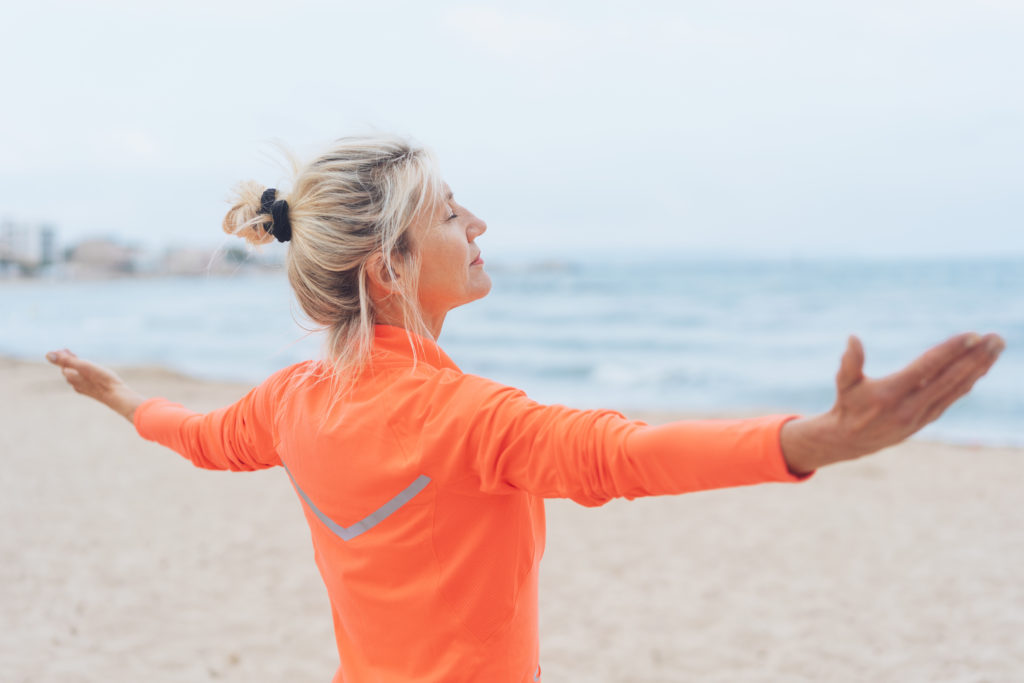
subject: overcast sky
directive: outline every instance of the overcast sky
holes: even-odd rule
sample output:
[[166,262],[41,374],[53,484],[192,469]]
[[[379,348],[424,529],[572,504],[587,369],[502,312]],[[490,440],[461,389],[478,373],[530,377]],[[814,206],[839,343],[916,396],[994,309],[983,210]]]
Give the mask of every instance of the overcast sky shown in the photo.
[[228,190],[242,179],[287,185],[273,145],[278,140],[307,158],[335,137],[376,129],[408,135],[435,150],[457,197],[491,226],[481,243],[488,254],[533,251],[565,256],[596,250],[799,255],[877,255],[1024,254],[1024,3],[1018,0],[904,2],[897,0],[614,3],[586,2],[228,2],[181,0],[160,9],[154,3],[35,0],[2,5],[0,152],[0,218],[55,223],[65,243],[88,235],[120,235],[151,247],[176,242],[218,244]]

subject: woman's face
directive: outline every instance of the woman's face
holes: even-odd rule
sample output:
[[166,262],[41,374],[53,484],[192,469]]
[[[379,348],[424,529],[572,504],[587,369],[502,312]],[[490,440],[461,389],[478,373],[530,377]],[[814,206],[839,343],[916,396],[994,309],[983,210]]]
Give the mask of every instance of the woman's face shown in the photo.
[[484,262],[475,240],[487,230],[486,223],[456,202],[450,190],[445,186],[446,196],[432,212],[414,225],[411,230],[411,242],[420,262],[418,297],[425,322],[438,334],[446,313],[456,307],[484,297],[491,289],[491,281],[483,266]]

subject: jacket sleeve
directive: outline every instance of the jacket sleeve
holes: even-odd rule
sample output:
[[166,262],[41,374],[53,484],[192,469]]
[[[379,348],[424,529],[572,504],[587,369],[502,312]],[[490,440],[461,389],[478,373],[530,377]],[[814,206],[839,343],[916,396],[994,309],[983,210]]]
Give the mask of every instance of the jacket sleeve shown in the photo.
[[471,409],[472,418],[465,425],[465,443],[484,491],[523,490],[544,497],[567,497],[585,505],[601,505],[613,498],[671,494],[768,482],[791,482],[808,478],[790,473],[781,452],[779,433],[783,424],[796,416],[781,415],[739,420],[705,420],[683,421],[657,426],[629,420],[612,411],[583,411],[534,403],[520,391],[465,374],[456,393]]
[[288,375],[286,369],[273,375],[234,404],[205,414],[197,413],[162,398],[152,398],[142,403],[135,411],[133,422],[140,436],[168,447],[190,460],[196,466],[208,469],[246,471],[266,468],[281,464],[276,449],[276,415],[281,393]]

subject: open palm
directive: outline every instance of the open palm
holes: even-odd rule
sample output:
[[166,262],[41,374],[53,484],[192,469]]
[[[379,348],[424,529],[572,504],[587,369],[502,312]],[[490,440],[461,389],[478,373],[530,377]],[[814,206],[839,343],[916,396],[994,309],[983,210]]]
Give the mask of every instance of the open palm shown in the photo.
[[110,407],[131,421],[135,407],[145,399],[141,395],[130,389],[116,373],[93,362],[78,358],[74,353],[67,349],[47,353],[47,360],[60,367],[66,380],[76,392],[90,397]]
[[972,332],[953,337],[929,350],[900,371],[877,379],[864,376],[864,349],[858,337],[850,337],[836,377],[837,397],[831,410],[821,415],[792,421],[784,426],[781,438],[787,463],[794,472],[806,472],[825,465],[866,455],[900,442],[935,420],[955,401],[970,391],[975,382],[991,368],[1006,344],[998,335],[990,334],[983,337]]

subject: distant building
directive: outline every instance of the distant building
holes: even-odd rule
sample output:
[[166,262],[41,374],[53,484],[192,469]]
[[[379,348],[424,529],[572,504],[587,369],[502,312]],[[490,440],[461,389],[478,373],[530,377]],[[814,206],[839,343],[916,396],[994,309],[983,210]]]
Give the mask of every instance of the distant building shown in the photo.
[[181,276],[197,276],[207,274],[219,274],[225,271],[227,265],[221,255],[210,249],[194,247],[172,247],[165,250],[160,270],[163,274]]
[[23,275],[32,275],[42,268],[52,264],[56,261],[56,231],[52,226],[45,224],[25,224],[6,219],[0,223],[0,272],[16,272]]
[[104,238],[84,240],[68,250],[67,257],[68,274],[74,278],[109,277],[135,274],[138,270],[136,263],[141,254],[139,249]]
[[283,262],[282,254],[262,254],[233,245],[226,247],[211,248],[191,247],[170,247],[165,250],[158,270],[161,274],[177,276],[230,275],[261,270],[279,270]]

